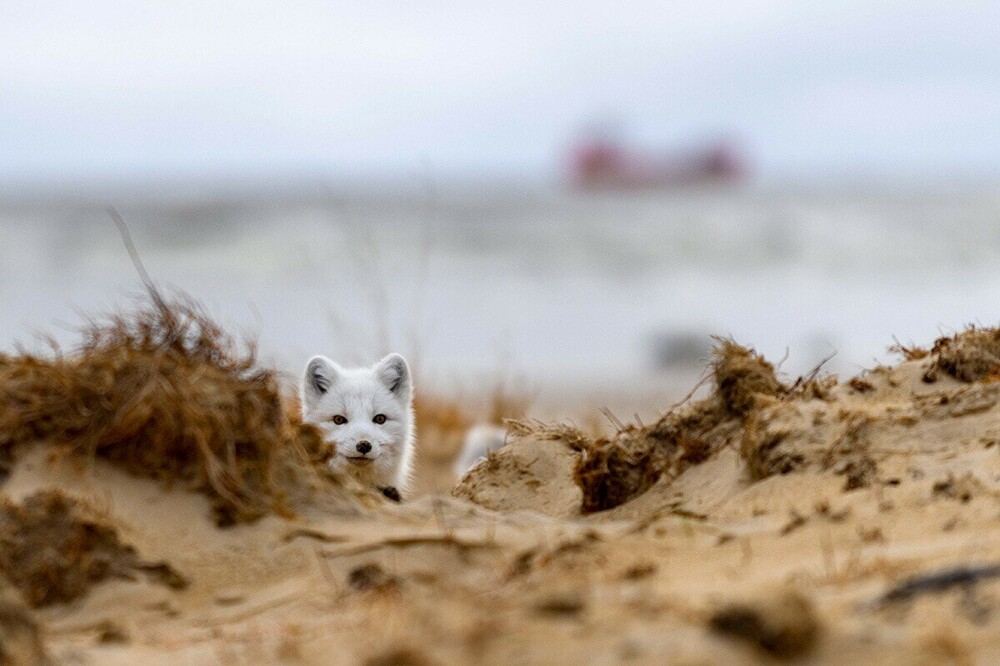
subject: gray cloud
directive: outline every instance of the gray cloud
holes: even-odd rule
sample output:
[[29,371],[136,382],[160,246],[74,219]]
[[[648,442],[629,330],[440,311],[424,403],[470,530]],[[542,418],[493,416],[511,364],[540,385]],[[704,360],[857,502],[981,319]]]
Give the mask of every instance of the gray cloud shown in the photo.
[[753,147],[764,177],[876,172],[886,175],[985,172],[1000,168],[1000,90],[999,6],[984,1],[918,6],[911,2],[734,2],[384,3],[276,2],[202,3],[185,0],[170,3],[100,2],[5,3],[0,20],[0,172],[10,178],[222,174],[307,168],[331,175],[406,173],[428,164],[443,174],[491,172],[544,176],[552,172],[560,148],[580,126],[595,117],[618,117],[636,140],[669,143],[719,131],[738,133]]

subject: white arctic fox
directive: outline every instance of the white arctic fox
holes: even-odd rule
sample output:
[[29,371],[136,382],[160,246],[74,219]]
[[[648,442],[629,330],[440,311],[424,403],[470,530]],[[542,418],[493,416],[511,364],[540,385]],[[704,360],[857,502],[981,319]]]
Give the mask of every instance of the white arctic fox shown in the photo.
[[411,469],[413,442],[412,380],[406,361],[399,354],[391,354],[369,368],[343,368],[323,356],[317,356],[308,361],[301,387],[303,421],[317,425],[327,441],[335,444],[335,452],[328,462],[331,468],[350,474],[365,484],[376,487],[389,497],[398,500],[406,490]]

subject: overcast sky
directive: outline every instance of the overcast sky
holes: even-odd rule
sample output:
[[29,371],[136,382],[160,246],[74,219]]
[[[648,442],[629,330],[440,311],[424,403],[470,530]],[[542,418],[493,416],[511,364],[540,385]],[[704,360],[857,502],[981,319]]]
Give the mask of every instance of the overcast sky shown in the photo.
[[429,171],[438,176],[553,178],[563,149],[581,127],[596,120],[616,119],[625,135],[644,145],[675,145],[718,134],[740,137],[749,148],[763,180],[836,176],[919,177],[1000,175],[1000,2],[748,1],[484,2],[240,1],[101,2],[5,0],[0,6],[0,183],[93,180],[316,175],[374,179]]

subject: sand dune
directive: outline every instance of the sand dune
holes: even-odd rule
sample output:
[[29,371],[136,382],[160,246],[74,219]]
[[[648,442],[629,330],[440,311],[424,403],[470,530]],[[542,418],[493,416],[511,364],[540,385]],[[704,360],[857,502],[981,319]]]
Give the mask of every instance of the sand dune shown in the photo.
[[[729,341],[720,343],[712,367],[713,389],[705,399],[673,408],[655,425],[627,427],[611,438],[594,439],[565,426],[514,424],[508,444],[471,470],[450,494],[425,495],[397,505],[347,480],[325,474],[321,461],[295,457],[304,475],[274,475],[259,493],[282,495],[281,507],[258,498],[254,515],[219,523],[218,496],[198,474],[144,474],[115,455],[67,448],[64,432],[23,440],[38,412],[23,411],[21,435],[0,440],[10,474],[1,485],[6,521],[20,520],[39,498],[56,493],[71,507],[44,524],[54,531],[38,549],[49,567],[27,583],[7,569],[0,606],[0,663],[39,664],[42,649],[55,663],[106,664],[246,663],[345,664],[755,663],[786,659],[812,663],[992,663],[1000,660],[1000,587],[995,569],[956,569],[1000,563],[1000,332],[980,329],[938,342],[932,350],[907,349],[895,367],[880,367],[843,383],[822,375],[782,384],[767,361]],[[83,570],[87,585],[70,599],[49,599],[43,590]],[[114,558],[93,547],[94,534],[114,534]],[[0,393],[8,386],[10,357],[0,364]]]

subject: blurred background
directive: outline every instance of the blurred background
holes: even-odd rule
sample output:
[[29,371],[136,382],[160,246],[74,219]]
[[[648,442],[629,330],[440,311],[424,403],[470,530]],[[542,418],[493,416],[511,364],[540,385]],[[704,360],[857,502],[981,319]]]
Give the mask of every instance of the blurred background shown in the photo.
[[142,288],[105,206],[115,205],[128,223],[147,268],[158,283],[191,293],[221,320],[259,339],[264,359],[295,375],[318,352],[346,362],[368,362],[393,349],[415,360],[423,388],[455,395],[489,393],[500,383],[553,412],[608,404],[625,415],[655,413],[697,381],[713,333],[756,346],[793,378],[836,352],[826,368],[851,375],[884,359],[893,337],[925,343],[964,324],[997,322],[1000,291],[1000,6],[991,2],[567,2],[273,3],[8,1],[0,9],[0,350],[41,347],[39,331],[71,347],[81,316],[121,306]]

